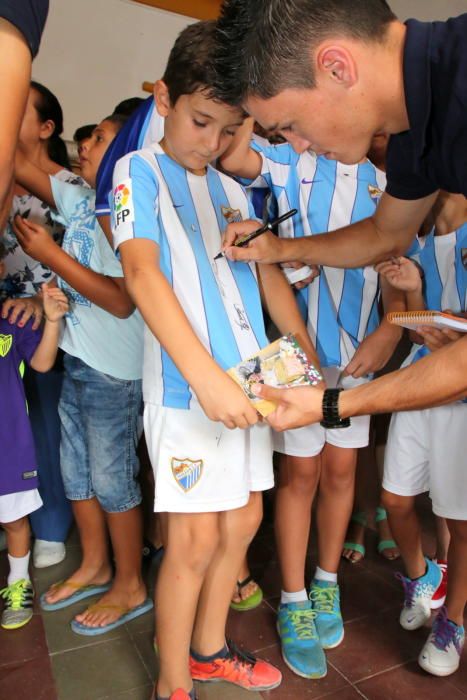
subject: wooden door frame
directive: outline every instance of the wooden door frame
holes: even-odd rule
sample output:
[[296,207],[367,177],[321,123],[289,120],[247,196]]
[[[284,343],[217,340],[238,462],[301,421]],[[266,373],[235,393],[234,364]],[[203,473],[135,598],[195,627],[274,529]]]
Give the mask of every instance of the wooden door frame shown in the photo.
[[132,0],[136,2],[161,9],[199,19],[214,19],[218,16],[221,3],[221,0]]

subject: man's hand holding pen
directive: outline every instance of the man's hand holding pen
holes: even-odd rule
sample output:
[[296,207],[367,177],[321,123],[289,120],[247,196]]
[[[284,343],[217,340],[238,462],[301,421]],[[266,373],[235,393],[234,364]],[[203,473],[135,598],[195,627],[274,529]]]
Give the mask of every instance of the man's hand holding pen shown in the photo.
[[[271,263],[292,261],[296,259],[293,252],[292,240],[282,239],[272,233],[270,229],[295,214],[297,210],[291,210],[266,226],[258,228],[258,221],[249,220],[238,222],[234,222],[228,225],[224,233],[222,245],[222,252],[229,260],[250,262]],[[244,241],[244,239],[250,236],[252,240]]]

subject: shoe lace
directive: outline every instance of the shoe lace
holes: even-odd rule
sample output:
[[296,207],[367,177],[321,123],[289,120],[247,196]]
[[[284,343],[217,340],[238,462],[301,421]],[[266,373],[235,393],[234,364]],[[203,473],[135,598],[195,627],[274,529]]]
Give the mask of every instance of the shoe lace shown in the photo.
[[6,600],[6,606],[11,609],[16,610],[21,608],[23,601],[25,592],[26,582],[23,578],[6,587],[0,590],[0,596]]
[[443,651],[446,651],[450,643],[452,642],[460,656],[461,653],[461,646],[460,635],[457,634],[457,626],[448,619],[447,614],[447,609],[443,605],[433,624],[433,642],[436,648]]
[[256,657],[250,653],[239,649],[233,641],[228,639],[227,644],[229,651],[229,655],[230,659],[233,663],[236,669],[241,670],[247,667],[248,672],[251,672],[257,661]]
[[317,634],[314,622],[317,613],[310,609],[308,610],[300,610],[290,611],[289,615],[291,623],[298,638],[302,640],[309,640],[317,638]]
[[326,613],[336,614],[335,603],[338,589],[337,586],[323,588],[319,587],[312,588],[310,595],[315,610]]
[[401,581],[404,591],[404,606],[411,608],[413,605],[415,595],[418,584],[418,581],[416,580],[409,579],[399,572],[398,571],[395,575],[396,578]]

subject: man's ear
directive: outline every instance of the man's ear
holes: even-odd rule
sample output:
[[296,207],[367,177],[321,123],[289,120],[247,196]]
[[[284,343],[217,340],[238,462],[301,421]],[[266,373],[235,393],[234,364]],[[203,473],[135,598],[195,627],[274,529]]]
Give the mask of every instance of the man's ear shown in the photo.
[[170,98],[168,88],[163,80],[157,80],[154,85],[153,93],[157,111],[161,117],[167,117],[171,106]]
[[318,50],[316,57],[316,65],[317,71],[322,77],[326,77],[335,83],[348,88],[354,86],[358,79],[358,72],[355,59],[351,52],[344,45],[337,45],[323,44]]

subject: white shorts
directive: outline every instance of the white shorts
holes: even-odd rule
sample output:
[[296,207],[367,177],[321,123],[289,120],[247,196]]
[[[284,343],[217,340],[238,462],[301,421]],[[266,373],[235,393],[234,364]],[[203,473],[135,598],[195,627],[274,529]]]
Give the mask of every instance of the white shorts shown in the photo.
[[198,406],[189,410],[175,409],[146,404],[144,412],[144,430],[155,479],[155,500],[154,511],[159,512],[218,512],[242,507],[247,504],[251,491],[262,491],[273,487],[274,481],[272,462],[272,437],[270,428],[263,422],[245,430],[230,430],[221,423],[210,421]]
[[392,493],[403,496],[414,496],[429,490],[434,513],[439,516],[459,520],[467,520],[467,467],[465,441],[467,426],[467,403],[454,403],[449,405],[418,411],[401,412],[393,414],[390,425],[385,455],[384,467],[383,488]]
[[[319,424],[315,424],[274,434],[274,448],[278,453],[299,457],[312,457],[317,455],[323,450],[325,443],[344,448],[359,448],[366,447],[369,442],[369,435],[370,415],[351,418],[351,424],[349,428],[325,429]],[[341,369],[334,367],[329,367],[322,370],[327,386],[331,388],[338,386],[347,389],[364,384],[370,381],[367,377],[356,379],[351,376],[341,377]]]
[[26,516],[40,508],[43,504],[37,488],[29,490],[0,496],[0,523],[8,523],[13,522],[21,518]]

